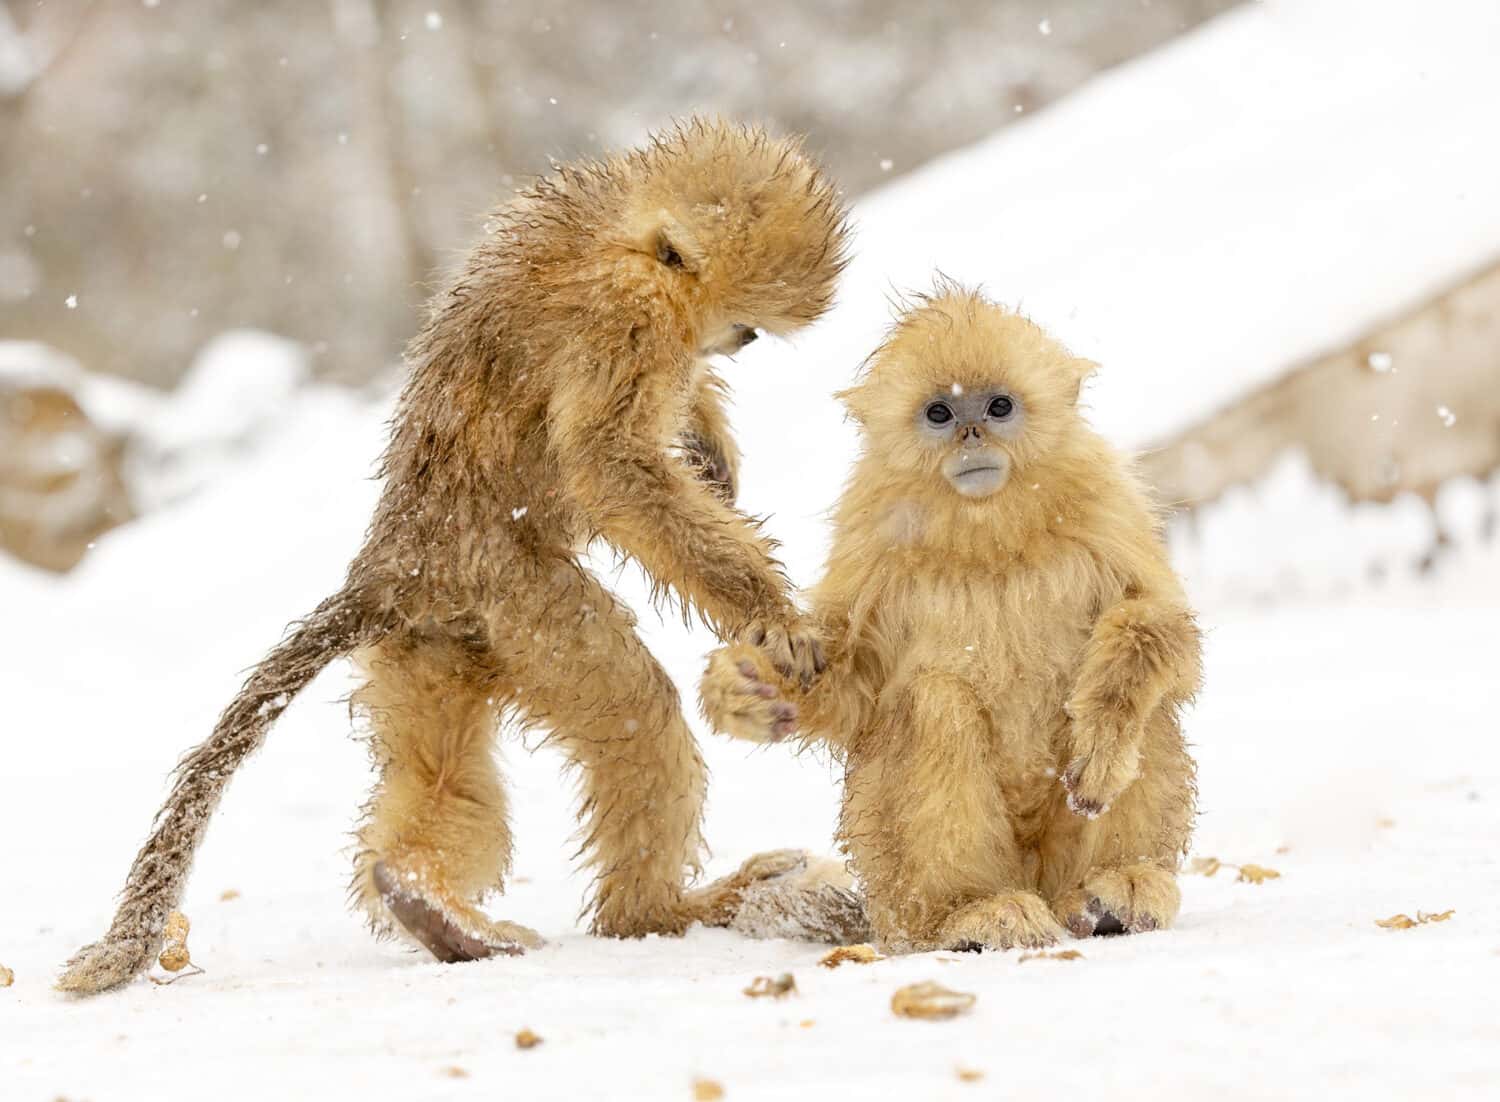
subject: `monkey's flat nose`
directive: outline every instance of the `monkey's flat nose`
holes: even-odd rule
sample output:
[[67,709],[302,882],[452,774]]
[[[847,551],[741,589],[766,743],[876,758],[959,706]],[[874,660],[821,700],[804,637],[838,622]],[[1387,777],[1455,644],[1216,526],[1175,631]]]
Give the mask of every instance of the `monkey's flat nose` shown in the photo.
[[971,424],[961,427],[959,436],[961,440],[976,440],[980,439],[980,428],[976,425]]

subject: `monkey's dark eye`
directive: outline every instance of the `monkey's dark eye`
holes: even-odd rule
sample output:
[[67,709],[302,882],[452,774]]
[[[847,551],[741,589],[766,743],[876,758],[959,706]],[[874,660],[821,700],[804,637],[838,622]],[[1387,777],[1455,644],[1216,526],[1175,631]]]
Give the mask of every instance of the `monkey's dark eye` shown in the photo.
[[1011,416],[1014,410],[1014,403],[1011,398],[1001,395],[992,399],[987,410],[987,415],[994,419],[1003,420]]
[[946,424],[952,420],[954,415],[951,409],[946,403],[939,401],[932,403],[926,407],[925,416],[928,422],[935,425],[941,425]]
[[681,255],[665,237],[659,237],[657,245],[657,257],[660,262],[669,267],[680,269],[684,267],[684,262]]

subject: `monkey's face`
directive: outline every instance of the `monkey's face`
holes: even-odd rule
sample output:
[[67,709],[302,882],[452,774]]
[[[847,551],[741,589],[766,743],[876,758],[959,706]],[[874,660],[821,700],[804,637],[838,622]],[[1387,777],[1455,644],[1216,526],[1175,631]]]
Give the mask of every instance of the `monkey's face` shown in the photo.
[[845,211],[835,188],[793,141],[771,138],[759,131],[697,120],[658,140],[639,162],[642,170],[627,204],[627,238],[635,251],[654,260],[658,279],[667,293],[691,306],[696,314],[700,352],[734,354],[762,331],[784,336],[816,319],[830,306],[837,277],[844,264]]
[[1004,387],[977,394],[966,392],[960,383],[952,383],[947,394],[933,395],[923,406],[916,418],[916,432],[942,454],[939,471],[954,490],[965,497],[981,498],[997,492],[1005,485],[1011,471],[1011,458],[1001,443],[1017,438],[1022,431],[1025,417],[1023,401]]
[[1001,494],[1029,469],[1045,462],[1071,434],[1077,422],[1076,401],[1080,384],[1093,365],[1072,356],[1030,321],[958,288],[945,286],[904,315],[872,358],[860,383],[841,395],[863,430],[867,455],[877,457],[898,480],[903,493],[932,494],[932,487],[977,503]]

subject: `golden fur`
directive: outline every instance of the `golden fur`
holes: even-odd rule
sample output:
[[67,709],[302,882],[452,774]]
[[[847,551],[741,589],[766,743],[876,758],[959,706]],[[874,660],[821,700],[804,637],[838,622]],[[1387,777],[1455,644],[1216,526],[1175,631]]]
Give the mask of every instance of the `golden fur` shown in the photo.
[[410,371],[383,461],[384,495],[343,588],[290,634],[253,673],[208,740],[190,754],[131,872],[110,932],[74,957],[58,986],[85,994],[121,984],[150,962],[224,783],[295,694],[335,656],[354,653],[370,682],[354,701],[369,723],[380,777],[362,825],[352,893],[379,929],[398,923],[444,960],[519,950],[538,941],[525,927],[491,922],[474,906],[481,893],[502,887],[512,854],[504,791],[490,747],[503,711],[544,729],[581,772],[584,857],[597,876],[589,905],[597,934],[680,933],[707,905],[723,909],[722,889],[684,898],[684,877],[697,870],[705,770],[670,680],[636,635],[633,617],[579,562],[580,549],[596,537],[641,562],[662,592],[676,595],[726,637],[747,630],[768,641],[786,672],[810,678],[817,664],[812,632],[800,622],[767,539],[724,500],[732,491],[736,453],[706,354],[737,349],[754,327],[790,333],[826,309],[843,261],[844,213],[835,189],[794,143],[750,129],[694,120],[625,155],[562,167],[497,214],[408,351]]
[[[1174,873],[1189,839],[1194,807],[1194,770],[1177,719],[1199,680],[1199,636],[1143,492],[1126,466],[1077,413],[1078,388],[1093,366],[1072,356],[1032,322],[946,283],[905,313],[844,399],[862,431],[862,452],[837,510],[828,569],[811,598],[829,669],[809,692],[773,672],[758,649],[741,643],[714,654],[702,685],[705,712],[718,728],[748,738],[776,737],[798,723],[804,741],[829,745],[846,767],[840,838],[864,891],[874,932],[889,949],[1037,946],[1052,943],[1065,927],[1077,935],[1165,927],[1179,908]],[[1013,394],[1025,416],[1010,436],[990,436],[1009,469],[1002,486],[987,497],[964,497],[943,474],[954,448],[923,437],[917,420],[936,395]]]

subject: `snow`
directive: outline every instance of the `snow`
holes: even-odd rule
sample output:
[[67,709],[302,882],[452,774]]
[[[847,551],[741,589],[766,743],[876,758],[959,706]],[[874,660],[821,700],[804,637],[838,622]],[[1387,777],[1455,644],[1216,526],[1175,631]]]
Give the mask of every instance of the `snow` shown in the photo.
[[[362,746],[346,737],[348,670],[335,667],[301,696],[228,794],[184,902],[200,976],[75,1003],[49,990],[60,961],[99,931],[177,754],[207,730],[241,676],[289,621],[336,585],[375,499],[369,473],[389,408],[320,388],[304,391],[246,459],[207,491],[112,533],[76,573],[62,580],[1,564],[0,691],[8,733],[0,834],[9,839],[0,959],[17,977],[0,995],[0,1046],[9,1097],[183,1098],[350,1097],[688,1098],[695,1077],[722,1082],[729,1098],[1017,1095],[1096,1088],[1102,1075],[1117,1097],[1319,1095],[1482,1097],[1500,1075],[1493,992],[1500,979],[1500,943],[1489,920],[1499,886],[1500,776],[1493,626],[1500,603],[1495,550],[1475,547],[1430,581],[1399,580],[1375,596],[1256,609],[1209,607],[1208,687],[1189,725],[1200,756],[1203,816],[1194,852],[1277,868],[1282,878],[1259,885],[1186,876],[1182,922],[1172,932],[1078,944],[1082,961],[941,954],[820,970],[817,947],[697,929],[682,941],[602,942],[581,934],[575,918],[586,884],[569,866],[572,800],[555,754],[506,742],[519,844],[515,883],[495,913],[538,927],[550,945],[526,957],[450,968],[368,936],[344,905],[348,830],[370,776]],[[837,797],[826,763],[704,736],[713,778],[707,829],[718,874],[757,850],[797,845],[828,853]],[[618,585],[641,609],[646,635],[689,700],[710,637],[648,612],[639,578],[627,571]],[[788,455],[758,447],[747,465],[780,486],[774,533],[797,545],[814,538],[819,523]],[[887,1007],[896,988],[929,978],[979,997],[972,1013],[942,1024],[898,1020]],[[754,976],[793,972],[799,993],[780,1001],[741,995]],[[1375,927],[1376,918],[1455,909],[1451,921],[1398,932]],[[768,406],[742,409],[741,421],[773,431],[783,415]],[[1472,514],[1488,491],[1476,482],[1448,508]],[[524,1027],[545,1039],[526,1052],[510,1041]],[[959,1082],[957,1066],[986,1071],[982,1085]]]
[[[74,1003],[49,988],[62,960],[99,932],[177,756],[200,736],[282,628],[336,587],[369,519],[389,402],[302,384],[273,345],[241,346],[203,374],[210,395],[266,365],[258,415],[231,425],[237,402],[215,406],[236,446],[202,487],[113,532],[65,579],[0,560],[0,699],[4,724],[0,961],[16,978],[0,995],[0,1098],[691,1098],[694,1079],[721,1082],[728,1098],[1213,1097],[1488,1098],[1500,1088],[1500,941],[1491,920],[1500,889],[1500,749],[1494,624],[1500,609],[1500,547],[1482,537],[1500,499],[1500,480],[1454,482],[1437,500],[1438,518],[1464,537],[1424,576],[1403,568],[1432,545],[1432,514],[1413,500],[1350,512],[1293,457],[1175,543],[1208,632],[1207,686],[1188,724],[1199,760],[1202,810],[1194,853],[1279,871],[1263,885],[1186,875],[1182,920],[1171,932],[1074,943],[1080,961],[943,953],[818,969],[819,947],[697,929],[681,940],[595,941],[576,922],[587,883],[571,866],[574,796],[554,752],[504,740],[518,842],[514,883],[493,912],[539,929],[549,946],[520,958],[449,967],[368,936],[345,905],[350,825],[371,779],[364,746],[347,736],[348,667],[336,665],[295,700],[223,803],[188,889],[189,948],[205,974]],[[859,207],[860,252],[836,314],[792,348],[759,341],[727,369],[746,455],[741,503],[766,514],[796,582],[813,580],[853,441],[833,399],[887,320],[881,288],[923,286],[932,263],[1016,300],[1106,366],[1092,399],[1097,422],[1128,444],[1178,424],[1454,269],[1496,227],[1479,141],[1456,142],[1481,76],[1471,63],[1495,37],[1488,3],[1398,16],[1395,6],[1323,1],[1249,6],[976,149],[903,179]],[[838,792],[829,764],[699,732],[712,773],[707,831],[716,876],[754,852],[790,845],[829,853]],[[641,614],[643,632],[690,702],[711,636],[651,611],[640,576],[596,563]],[[978,996],[974,1010],[946,1023],[901,1020],[888,1007],[896,988],[928,979]],[[1388,548],[1384,584],[1340,577],[1338,546],[1351,539]],[[755,976],[793,972],[799,993],[778,1000],[741,994]],[[1454,910],[1451,920],[1407,930],[1379,929],[1377,918]],[[1431,161],[1444,150],[1452,193],[1436,204]],[[1292,565],[1302,573],[1266,602],[1262,583]],[[544,1042],[523,1052],[511,1038],[526,1027]]]
[[1303,359],[1335,348],[1494,260],[1500,247],[1500,143],[1490,139],[1499,92],[1500,6],[1487,0],[1446,0],[1419,6],[1365,0],[1271,0],[1241,7],[1160,49],[1100,77],[1045,111],[893,182],[858,205],[856,255],[845,282],[845,307],[808,342],[819,356],[851,368],[870,350],[889,319],[888,294],[929,288],[933,269],[982,286],[1052,329],[1078,352],[1104,365],[1089,390],[1099,426],[1123,444],[1143,446],[1209,413]]

